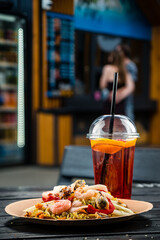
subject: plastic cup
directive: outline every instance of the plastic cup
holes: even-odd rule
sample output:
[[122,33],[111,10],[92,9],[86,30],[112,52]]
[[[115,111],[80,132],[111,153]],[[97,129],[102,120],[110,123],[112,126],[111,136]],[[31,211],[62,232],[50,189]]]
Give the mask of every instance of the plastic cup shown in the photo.
[[90,140],[92,151],[93,163],[95,184],[102,184],[106,185],[109,191],[114,197],[121,198],[130,199],[132,192],[133,169],[134,161],[134,157],[135,147],[136,141],[139,135],[133,122],[128,117],[121,115],[114,115],[113,133],[109,135],[109,127],[110,123],[111,115],[103,115],[96,119],[91,125],[87,136]]

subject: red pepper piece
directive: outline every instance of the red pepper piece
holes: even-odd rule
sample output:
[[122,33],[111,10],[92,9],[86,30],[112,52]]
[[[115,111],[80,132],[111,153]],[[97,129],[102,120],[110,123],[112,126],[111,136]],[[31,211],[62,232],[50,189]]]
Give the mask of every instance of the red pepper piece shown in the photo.
[[93,205],[88,205],[87,212],[93,214],[97,212],[106,214],[110,214],[114,211],[115,207],[114,206],[109,198],[107,198],[109,202],[109,209],[97,209],[92,206]]
[[69,199],[67,200],[73,201],[74,197],[75,196],[71,196],[67,198]]
[[60,200],[60,198],[56,196],[50,195],[49,194],[47,198],[42,198],[43,201],[46,202],[54,200]]

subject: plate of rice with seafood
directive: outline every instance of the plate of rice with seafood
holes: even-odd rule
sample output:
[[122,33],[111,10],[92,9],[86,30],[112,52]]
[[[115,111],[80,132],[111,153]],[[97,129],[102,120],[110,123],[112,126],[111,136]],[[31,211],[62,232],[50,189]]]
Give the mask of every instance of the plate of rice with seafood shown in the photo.
[[56,186],[50,191],[43,192],[41,198],[23,200],[21,201],[15,202],[6,206],[5,211],[10,215],[17,217],[23,218],[31,222],[46,224],[64,225],[69,224],[98,224],[115,222],[120,221],[125,221],[137,215],[148,211],[152,209],[153,205],[149,202],[133,200],[126,199],[122,199],[114,198],[109,192],[106,186],[101,184],[91,185],[87,185],[84,180],[77,180],[69,186],[62,185]]

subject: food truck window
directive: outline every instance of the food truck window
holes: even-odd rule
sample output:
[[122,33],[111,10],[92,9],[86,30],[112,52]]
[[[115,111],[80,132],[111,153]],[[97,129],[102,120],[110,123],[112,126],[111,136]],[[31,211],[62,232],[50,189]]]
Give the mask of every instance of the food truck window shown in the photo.
[[75,35],[75,94],[90,95],[94,96],[95,91],[99,90],[99,81],[102,71],[103,65],[107,64],[107,60],[109,52],[113,50],[119,44],[123,42],[129,45],[131,49],[131,57],[137,66],[138,70],[138,76],[136,84],[135,96],[141,96],[149,99],[149,72],[150,72],[149,68],[150,48],[150,41],[146,40],[129,39],[125,38],[112,36],[108,35],[101,35],[93,33],[82,31],[76,30]]

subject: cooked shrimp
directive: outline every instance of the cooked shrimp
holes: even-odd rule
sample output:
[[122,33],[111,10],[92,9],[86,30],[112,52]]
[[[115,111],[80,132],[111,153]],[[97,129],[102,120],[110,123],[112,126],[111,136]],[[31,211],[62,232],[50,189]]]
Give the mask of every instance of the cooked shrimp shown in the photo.
[[83,190],[84,188],[82,189],[78,189],[75,191],[74,196],[78,199],[86,199],[90,198],[95,197],[100,194],[98,193],[100,192],[103,197],[111,199],[114,198],[107,192],[96,190],[94,190],[90,189],[84,192]]
[[73,200],[72,207],[78,207],[82,206],[82,202],[78,200],[75,200],[74,202]]
[[99,190],[103,191],[108,192],[108,190],[106,186],[101,184],[95,184],[97,185],[87,186],[86,186],[83,188],[84,190],[85,191],[90,189],[95,190]]
[[78,212],[84,209],[88,208],[88,205],[82,205],[84,206],[75,207],[71,207],[69,210],[69,212]]
[[77,189],[74,194],[74,196],[78,199],[88,199],[93,197],[97,195],[98,191],[94,190],[89,190],[85,192],[81,191],[80,191]]
[[71,207],[71,201],[67,200],[55,200],[53,205],[50,205],[49,208],[52,212],[54,214],[62,214],[60,213],[64,212],[68,211]]

